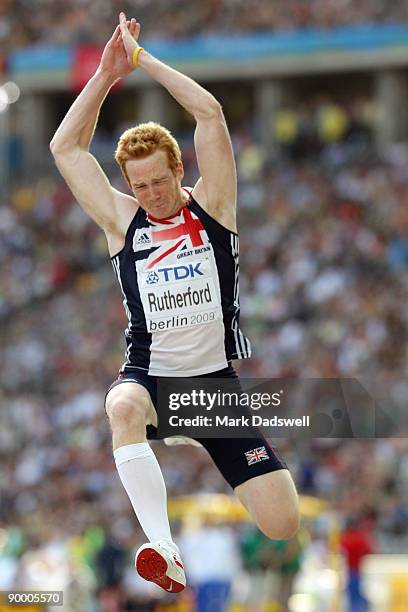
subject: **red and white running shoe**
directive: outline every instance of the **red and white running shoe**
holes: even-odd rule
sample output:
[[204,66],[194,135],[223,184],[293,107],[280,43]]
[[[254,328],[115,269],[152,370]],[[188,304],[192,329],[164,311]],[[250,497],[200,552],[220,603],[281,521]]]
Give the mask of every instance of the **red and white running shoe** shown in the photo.
[[186,587],[186,580],[184,568],[177,547],[169,543],[161,541],[162,542],[143,544],[136,553],[135,562],[135,567],[140,576],[146,580],[153,582],[168,592],[175,593],[181,592]]

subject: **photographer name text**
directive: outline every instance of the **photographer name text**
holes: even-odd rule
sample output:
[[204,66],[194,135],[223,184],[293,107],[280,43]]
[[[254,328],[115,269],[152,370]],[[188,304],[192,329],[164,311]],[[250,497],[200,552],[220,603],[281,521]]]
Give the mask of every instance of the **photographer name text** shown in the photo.
[[238,417],[218,416],[212,417],[199,415],[191,418],[183,417],[176,415],[172,415],[169,419],[169,425],[173,427],[251,427],[310,427],[310,419],[309,415],[305,415],[300,418],[283,418],[275,416],[268,418],[262,417],[258,415],[242,416]]

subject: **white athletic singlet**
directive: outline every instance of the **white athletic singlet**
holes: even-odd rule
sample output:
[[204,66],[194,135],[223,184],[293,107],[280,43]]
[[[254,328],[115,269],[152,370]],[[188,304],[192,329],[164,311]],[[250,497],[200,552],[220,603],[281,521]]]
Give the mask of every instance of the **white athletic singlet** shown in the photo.
[[163,219],[156,219],[139,207],[128,229],[123,249],[111,259],[124,297],[124,306],[129,322],[125,334],[127,345],[126,360],[121,369],[142,368],[152,375],[188,377],[217,371],[226,367],[229,360],[250,357],[250,344],[239,328],[239,254],[238,235],[222,226],[200,207],[190,194],[188,202],[176,215]]

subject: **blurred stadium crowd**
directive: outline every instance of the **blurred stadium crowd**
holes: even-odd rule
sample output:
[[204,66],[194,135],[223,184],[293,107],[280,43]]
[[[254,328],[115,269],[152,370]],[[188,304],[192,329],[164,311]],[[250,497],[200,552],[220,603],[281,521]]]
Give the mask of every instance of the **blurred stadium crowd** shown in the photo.
[[[117,475],[112,455],[109,427],[103,409],[104,394],[123,361],[125,316],[102,232],[83,213],[56,172],[28,182],[23,173],[5,195],[0,210],[0,447],[0,589],[58,587],[65,584],[71,609],[83,612],[165,609],[166,597],[136,578],[131,554],[144,540]],[[274,151],[263,150],[258,126],[250,118],[231,133],[238,166],[242,325],[253,342],[253,358],[236,366],[243,377],[359,377],[378,397],[389,398],[396,410],[406,410],[408,359],[408,147],[396,144],[379,156],[374,153],[371,126],[376,110],[368,99],[355,99],[347,92],[347,99],[322,98],[278,110],[272,126],[278,144]],[[233,588],[233,599],[246,603],[266,596],[285,605],[300,566],[309,562],[327,568],[329,525],[334,516],[340,523],[346,562],[351,574],[366,551],[406,552],[408,508],[404,499],[408,486],[408,442],[403,438],[372,440],[317,439],[310,443],[284,439],[276,441],[292,472],[300,493],[329,502],[314,520],[308,519],[295,542],[271,543],[246,524],[214,523],[210,515],[199,533],[177,519],[173,520],[193,586],[220,577]],[[144,36],[172,38],[239,32],[281,31],[312,27],[327,28],[349,24],[407,22],[408,1],[353,0],[213,0],[206,2],[127,0],[67,0],[63,3],[25,0],[0,1],[0,54],[34,44],[104,44],[121,9],[141,20]],[[170,497],[190,493],[231,493],[203,450],[190,447],[168,447],[156,442],[153,447],[161,464]],[[176,134],[182,146],[188,185],[196,180],[191,134]],[[95,144],[113,151],[114,143],[97,131]],[[211,543],[213,575],[201,560]],[[118,171],[110,176],[115,188],[126,189]],[[192,609],[192,591],[186,592],[183,610]],[[195,563],[197,546],[201,553],[200,564]]]
[[103,44],[111,33],[112,23],[116,22],[119,11],[123,10],[127,15],[137,17],[143,25],[143,36],[171,38],[229,32],[289,31],[298,28],[330,28],[343,25],[373,23],[399,23],[407,21],[408,1],[391,2],[384,0],[361,0],[357,3],[350,0],[276,0],[269,2],[262,0],[212,0],[208,2],[184,2],[180,0],[160,0],[152,3],[147,0],[99,0],[95,3],[88,0],[67,0],[61,4],[50,0],[36,0],[34,11],[32,0],[3,0],[0,5],[0,50],[9,51],[16,48],[33,44],[85,44],[90,43]]
[[[103,409],[104,393],[123,361],[125,317],[102,233],[81,211],[64,183],[53,174],[32,183],[21,181],[9,193],[7,205],[0,208],[0,307],[1,329],[0,380],[2,411],[0,433],[2,468],[0,479],[0,588],[35,585],[46,575],[58,584],[65,580],[77,609],[93,609],[88,593],[100,592],[101,609],[120,610],[126,597],[141,602],[152,602],[152,592],[136,580],[130,554],[143,540],[116,472],[112,456],[109,428]],[[407,394],[408,348],[408,179],[407,150],[402,146],[393,148],[381,159],[372,153],[368,133],[361,129],[344,129],[341,138],[305,138],[300,127],[294,128],[287,110],[276,118],[275,128],[291,125],[274,156],[268,156],[260,144],[251,121],[232,133],[239,175],[239,219],[241,242],[241,303],[244,327],[253,342],[254,358],[238,366],[242,376],[366,377],[402,408]],[[403,498],[408,482],[407,441],[402,438],[376,441],[316,440],[309,444],[284,439],[276,441],[292,471],[300,492],[328,500],[344,526],[350,519],[364,525],[385,553],[405,545],[402,537],[408,514]],[[205,492],[230,493],[203,450],[190,447],[167,448],[160,442],[154,448],[163,469],[169,495]],[[273,567],[273,555],[259,545],[260,555],[248,562],[246,529],[218,526],[214,529],[227,529],[234,546],[243,543],[243,560],[247,572]],[[192,142],[180,133],[189,184],[194,182]],[[324,511],[312,528],[315,542],[328,536]],[[117,188],[125,188],[119,173],[110,177]],[[233,546],[226,553],[237,561]],[[193,544],[183,535],[186,549]],[[70,565],[63,564],[69,551]]]

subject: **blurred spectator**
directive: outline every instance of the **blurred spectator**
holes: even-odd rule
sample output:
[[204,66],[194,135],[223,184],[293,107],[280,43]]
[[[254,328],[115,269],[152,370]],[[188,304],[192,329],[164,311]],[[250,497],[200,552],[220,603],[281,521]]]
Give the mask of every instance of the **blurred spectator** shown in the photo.
[[222,523],[209,514],[195,529],[186,529],[180,540],[180,546],[187,569],[189,583],[195,590],[195,603],[197,612],[224,612],[228,607],[233,582],[240,572],[240,557],[236,535],[230,526]]
[[248,602],[251,608],[260,609],[268,602],[272,601],[280,606],[282,610],[288,610],[288,600],[292,592],[293,584],[301,565],[302,543],[302,531],[298,532],[291,540],[271,540],[262,534],[259,530],[252,526],[243,532],[241,542],[244,563],[251,576],[251,591]]
[[366,612],[368,609],[368,603],[361,592],[360,564],[362,560],[367,554],[371,554],[375,552],[372,535],[369,531],[368,525],[363,525],[361,521],[358,521],[356,517],[350,517],[347,522],[346,526],[341,535],[341,544],[347,560],[348,576],[347,590],[348,594],[350,610],[354,612]]
[[[273,120],[272,131],[277,142],[281,148],[281,153],[297,160],[321,156],[326,162],[345,161],[354,152],[365,150],[371,143],[374,130],[374,109],[368,112],[368,106],[373,107],[373,102],[360,96],[354,96],[350,93],[346,101],[339,98],[319,95],[309,97],[305,103],[299,102],[289,107],[281,107],[276,113]],[[341,147],[335,146],[343,142]]]

